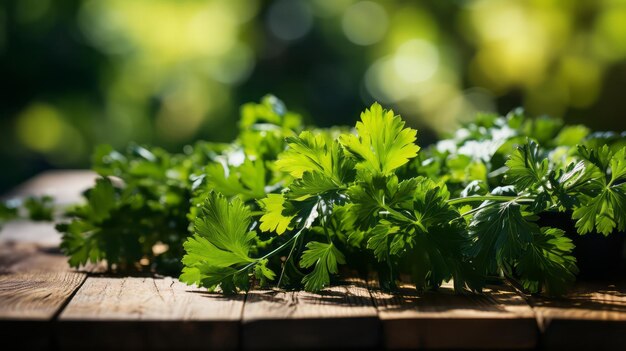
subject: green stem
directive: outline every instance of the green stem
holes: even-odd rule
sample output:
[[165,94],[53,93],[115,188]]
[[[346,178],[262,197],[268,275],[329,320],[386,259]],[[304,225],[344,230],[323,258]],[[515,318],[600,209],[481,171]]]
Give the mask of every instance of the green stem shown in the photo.
[[[282,268],[281,273],[279,279],[277,283],[277,287],[280,288],[280,285],[284,276],[285,270],[286,270],[286,266],[291,258],[295,248],[298,242],[297,237],[299,237],[306,227],[303,226],[291,239],[284,243],[281,247],[285,247],[291,240],[294,240],[292,247]],[[318,212],[322,212],[321,209],[321,202],[317,203]],[[265,256],[269,256],[278,251],[274,250]],[[326,222],[324,218],[326,217],[322,216],[322,221]],[[326,230],[325,225],[323,225],[324,229]],[[328,237],[330,241],[330,236],[328,236]]]
[[466,216],[471,215],[485,208],[486,207],[479,207],[475,208],[466,212],[460,214],[461,217],[465,217]]
[[498,202],[507,202],[511,201],[526,202],[534,201],[534,198],[525,196],[514,196],[492,195],[486,195],[482,196],[472,196],[468,197],[451,199],[446,202],[451,205],[456,205],[473,202],[495,201]]
[[233,275],[237,274],[246,270],[253,266],[259,262],[272,256],[281,251],[288,245],[293,241],[299,237],[304,231],[305,227],[303,227],[292,237],[284,243],[282,244],[278,247],[265,255],[259,258],[253,260],[253,261],[242,268],[238,270],[231,275]]
[[285,263],[281,271],[281,273],[279,279],[277,283],[277,286],[279,289],[285,272],[287,263],[288,263],[291,258],[295,248],[298,242],[298,240],[294,240],[292,247],[285,261]]
[[410,223],[414,223],[416,221],[415,220],[407,216],[385,204],[380,204],[381,208],[393,217],[399,220]]

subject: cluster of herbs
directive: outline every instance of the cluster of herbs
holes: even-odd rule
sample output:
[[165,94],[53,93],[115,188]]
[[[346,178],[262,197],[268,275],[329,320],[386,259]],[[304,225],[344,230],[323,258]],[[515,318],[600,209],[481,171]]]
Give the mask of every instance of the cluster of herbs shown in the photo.
[[7,201],[0,202],[0,228],[6,222],[17,219],[28,219],[34,221],[52,221],[54,217],[54,212],[55,208],[54,204],[54,200],[51,196],[45,195],[43,196],[30,196],[23,199],[19,198],[15,198]]
[[101,176],[94,187],[85,193],[86,203],[70,209],[71,221],[57,226],[63,234],[62,248],[73,266],[105,260],[112,269],[147,269],[168,273],[181,272],[180,281],[228,293],[249,289],[252,284],[319,291],[330,284],[344,264],[350,271],[376,272],[382,288],[393,290],[400,278],[408,277],[418,290],[434,289],[452,279],[456,290],[480,291],[490,277],[503,277],[516,282],[528,292],[560,295],[574,281],[577,271],[572,242],[560,228],[540,226],[542,215],[559,212],[575,221],[579,235],[594,231],[606,234],[626,230],[626,134],[592,133],[584,126],[565,126],[558,120],[548,118],[530,119],[517,110],[504,117],[482,114],[450,137],[420,152],[416,130],[407,127],[400,117],[376,104],[365,110],[355,128],[304,129],[299,115],[288,111],[276,97],[266,96],[260,104],[243,105],[239,136],[231,145],[200,142],[178,154],[132,145],[124,155],[104,146],[95,153],[94,168]]

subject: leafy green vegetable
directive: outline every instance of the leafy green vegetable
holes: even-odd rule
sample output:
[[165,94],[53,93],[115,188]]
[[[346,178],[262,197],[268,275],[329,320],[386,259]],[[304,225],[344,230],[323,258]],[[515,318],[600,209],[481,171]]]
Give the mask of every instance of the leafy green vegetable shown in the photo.
[[[237,269],[256,261],[249,256],[252,243],[256,236],[255,232],[248,230],[251,222],[250,211],[237,197],[231,203],[222,195],[213,192],[208,195],[202,208],[200,216],[195,220],[193,236],[187,239],[184,245],[186,253],[182,260],[184,266],[180,280],[188,284],[196,284],[213,290],[219,286],[227,293],[234,292],[233,288],[245,288],[246,284],[241,283]],[[267,271],[264,275],[273,276],[273,272]]]
[[520,275],[523,286],[526,290],[535,292],[543,290],[546,294],[556,296],[564,294],[575,278],[575,275],[578,271],[576,265],[576,260],[571,254],[574,246],[571,240],[564,236],[564,231],[554,228],[541,228],[541,232],[534,232],[532,238],[531,243],[518,259],[515,266],[516,272]]
[[409,128],[404,128],[405,123],[401,120],[400,116],[395,116],[393,110],[384,110],[378,103],[374,103],[370,108],[361,114],[361,121],[356,124],[357,135],[348,134],[339,136],[339,140],[349,154],[353,156],[359,161],[356,168],[377,175],[387,175],[408,162],[412,158],[416,156],[419,148],[415,143],[417,131]]
[[18,211],[19,205],[20,204],[15,201],[8,201],[4,202],[0,202],[0,229],[2,225],[2,224],[18,217]]
[[28,213],[28,217],[32,220],[37,221],[53,221],[54,202],[53,198],[49,196],[43,196],[41,197],[30,197],[26,198],[23,204]]
[[[93,155],[93,168],[102,177],[93,188],[85,193],[86,203],[70,209],[66,214],[70,221],[56,226],[63,234],[62,250],[68,255],[70,264],[75,267],[91,262],[106,261],[111,269],[126,270],[155,270],[163,273],[178,274],[182,269],[181,259],[185,251],[183,245],[209,193],[217,192],[229,197],[238,197],[252,205],[268,192],[279,188],[285,177],[274,170],[272,164],[284,147],[284,137],[296,134],[291,128],[299,128],[300,116],[286,110],[280,101],[271,96],[267,96],[258,104],[247,104],[242,109],[241,135],[235,142],[229,145],[200,142],[185,148],[185,154],[171,154],[159,148],[148,148],[133,144],[123,153],[114,150],[109,146],[100,146]],[[120,181],[114,184],[108,177],[114,177]]]
[[274,231],[279,235],[284,233],[289,228],[291,221],[295,216],[287,216],[283,215],[285,199],[281,194],[268,194],[267,197],[259,201],[261,207],[264,213],[260,220],[261,221],[260,228],[263,232]]
[[536,142],[529,140],[528,142],[517,149],[512,153],[509,159],[505,163],[508,168],[506,175],[509,180],[514,184],[518,190],[525,190],[536,184],[541,184],[545,179],[549,171],[549,164],[548,159],[543,157],[540,153],[539,147]]
[[621,231],[626,231],[626,147],[613,154],[606,146],[599,150],[590,150],[582,146],[579,150],[589,171],[595,175],[586,184],[586,191],[579,196],[580,205],[576,207],[573,213],[573,219],[577,219],[576,226],[581,234],[586,234],[595,228],[598,232],[608,235],[616,228]]
[[303,278],[304,288],[310,291],[319,291],[330,283],[330,278],[329,274],[336,274],[338,271],[338,264],[346,264],[345,259],[342,253],[331,243],[328,244],[312,241],[306,245],[307,249],[302,254],[300,265],[303,268],[308,268],[314,266],[314,270]]
[[[516,282],[529,293],[564,294],[578,272],[570,234],[558,228],[540,226],[539,217],[556,211],[572,217],[581,235],[594,230],[605,234],[626,230],[626,148],[622,147],[626,134],[592,133],[584,126],[565,126],[561,121],[544,117],[531,120],[519,108],[503,117],[492,114],[479,114],[475,121],[464,125],[451,136],[422,151],[416,143],[417,131],[407,127],[400,117],[376,103],[364,111],[354,130],[304,128],[300,117],[272,95],[257,103],[242,106],[239,137],[231,144],[198,143],[185,149],[185,154],[171,154],[159,149],[131,145],[124,154],[105,146],[95,151],[94,168],[102,177],[85,195],[86,203],[69,210],[70,222],[57,226],[63,233],[62,248],[73,266],[106,260],[112,269],[150,269],[179,275],[182,282],[232,294],[259,284],[319,291],[329,286],[344,264],[361,273],[376,270],[382,287],[393,291],[400,279],[409,279],[418,291],[435,289],[451,279],[456,290],[480,291],[488,279],[502,277]],[[12,214],[10,207],[0,213]]]
[[50,196],[45,195],[43,196],[29,196],[23,199],[17,198],[1,202],[0,203],[0,228],[3,223],[14,219],[25,218],[35,221],[52,221],[54,218],[54,213],[55,209],[54,204],[54,199]]

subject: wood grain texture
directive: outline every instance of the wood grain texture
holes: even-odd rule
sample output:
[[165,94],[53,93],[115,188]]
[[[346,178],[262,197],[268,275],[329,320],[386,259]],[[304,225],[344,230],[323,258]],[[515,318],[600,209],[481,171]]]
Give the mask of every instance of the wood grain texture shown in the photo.
[[617,283],[579,282],[573,291],[567,297],[559,299],[551,299],[536,297],[531,297],[529,301],[536,313],[538,324],[542,332],[541,345],[543,349],[562,349],[571,348],[619,350],[626,350],[626,282]]
[[237,349],[239,340],[239,324],[244,302],[244,295],[229,297],[208,293],[204,290],[187,286],[173,278],[131,277],[120,278],[112,277],[89,277],[61,314],[58,321],[59,341],[61,348],[78,349],[83,348],[86,343],[95,343],[104,349],[170,349],[175,348],[198,349]]
[[[84,349],[86,345],[102,349],[248,349],[391,348],[460,348],[621,349],[626,350],[626,284],[580,283],[566,299],[551,299],[519,296],[509,285],[492,286],[482,295],[453,295],[451,286],[445,286],[438,292],[419,295],[411,287],[403,287],[398,294],[391,295],[357,280],[329,288],[320,294],[297,292],[255,290],[244,296],[224,297],[183,285],[174,278],[90,276],[70,269],[58,248],[59,238],[51,223],[16,221],[5,224],[0,234],[0,339],[19,340],[23,349]],[[29,181],[7,196],[53,195],[61,205],[81,201],[80,192],[93,184],[95,175],[88,171],[58,171],[45,173]],[[101,270],[103,266],[89,266],[85,271],[94,272]]]
[[26,272],[0,275],[0,319],[46,320],[50,320],[85,279],[85,274],[73,272]]
[[67,259],[60,252],[58,248],[40,245],[36,243],[20,242],[2,242],[0,246],[0,339],[5,340],[20,340],[20,345],[23,349],[46,350],[52,348],[54,344],[54,335],[53,320],[84,280],[85,274],[70,271]]
[[67,261],[67,257],[62,254],[58,247],[43,246],[36,243],[22,242],[6,242],[0,244],[0,273],[8,274],[8,273],[31,272],[63,272],[71,270]]
[[532,309],[514,290],[506,285],[488,287],[483,294],[472,294],[462,295],[454,294],[451,284],[444,285],[436,292],[430,292],[419,295],[411,286],[402,286],[399,292],[394,294],[384,293],[373,283],[370,290],[375,302],[382,325],[386,349],[422,348],[505,349],[529,349],[535,346],[537,339],[537,329]]
[[244,307],[242,323],[242,349],[312,349],[329,348],[344,349],[349,348],[370,349],[379,348],[381,340],[380,326],[376,311],[367,288],[362,284],[351,282],[331,287],[317,294],[300,291],[256,290],[248,293]]

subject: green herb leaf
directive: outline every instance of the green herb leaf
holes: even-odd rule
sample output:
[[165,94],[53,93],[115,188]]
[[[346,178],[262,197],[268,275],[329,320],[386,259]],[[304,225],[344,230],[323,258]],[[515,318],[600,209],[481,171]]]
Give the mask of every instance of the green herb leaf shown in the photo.
[[356,124],[357,135],[341,135],[339,140],[349,154],[357,160],[357,169],[376,175],[389,175],[396,169],[406,164],[409,160],[417,155],[419,148],[415,143],[416,139],[416,130],[409,128],[404,128],[405,124],[399,116],[395,116],[393,110],[384,110],[378,103],[374,103],[371,107],[361,114],[361,121]]
[[533,186],[538,186],[542,184],[549,171],[549,166],[548,159],[540,154],[539,145],[532,140],[528,140],[526,144],[517,148],[506,162],[506,166],[509,168],[506,174],[507,180],[514,185],[520,192]]
[[295,215],[287,216],[282,213],[285,211],[284,205],[286,200],[282,194],[268,194],[267,197],[258,202],[264,213],[260,219],[260,229],[265,232],[269,232],[272,231],[282,235],[286,230],[290,228],[290,224]]
[[576,264],[576,260],[571,254],[574,247],[570,239],[567,238],[564,231],[554,228],[541,228],[541,231],[533,233],[532,242],[520,257],[515,269],[521,277],[521,281],[524,288],[529,292],[536,293],[543,290],[547,295],[558,296],[564,294],[575,280],[575,275],[578,271]]
[[606,146],[599,150],[589,150],[583,147],[578,150],[584,158],[590,171],[600,175],[584,184],[585,188],[579,194],[578,198],[580,205],[575,208],[572,217],[576,221],[576,226],[580,234],[585,234],[595,229],[606,236],[616,228],[621,231],[626,230],[626,186],[626,147],[614,154]]
[[237,276],[237,268],[257,262],[248,256],[256,234],[248,230],[251,221],[249,209],[237,197],[231,203],[222,195],[210,192],[202,208],[202,215],[196,219],[194,227],[194,235],[185,242],[184,246],[186,253],[182,260],[184,267],[180,280],[188,284],[197,284],[214,290],[219,285],[224,292],[234,292],[235,288],[246,289],[246,283]]
[[338,264],[345,264],[345,259],[342,253],[331,243],[327,244],[313,241],[306,245],[307,249],[303,253],[300,262],[300,266],[304,268],[315,266],[312,272],[306,275],[302,280],[305,290],[314,292],[322,289],[330,283],[330,274],[336,274],[338,271]]

